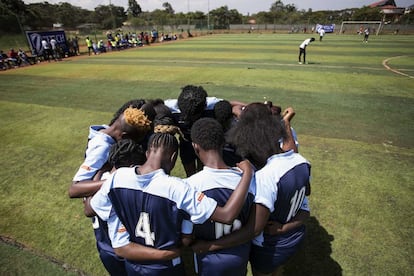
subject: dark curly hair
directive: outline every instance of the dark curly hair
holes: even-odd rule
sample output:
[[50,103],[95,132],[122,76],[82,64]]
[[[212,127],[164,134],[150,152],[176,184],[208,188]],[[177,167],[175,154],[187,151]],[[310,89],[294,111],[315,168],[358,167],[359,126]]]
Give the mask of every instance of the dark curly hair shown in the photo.
[[175,121],[172,113],[168,106],[165,105],[163,100],[161,99],[156,99],[154,100],[149,100],[149,103],[151,103],[156,113],[154,120],[154,127],[158,125],[175,125]]
[[201,118],[194,123],[191,132],[191,136],[192,142],[198,144],[202,149],[207,150],[221,150],[225,142],[224,137],[224,132],[222,127],[220,123],[216,120],[212,118]]
[[258,169],[262,168],[266,163],[268,158],[273,155],[281,152],[279,144],[280,139],[285,138],[286,134],[285,130],[277,116],[273,115],[268,106],[262,103],[253,103],[246,106],[242,113],[238,122],[235,127],[231,129],[228,138],[230,143],[235,146],[239,155],[250,160]]
[[186,85],[188,86],[183,87],[177,101],[177,104],[181,112],[181,116],[180,120],[188,123],[192,123],[199,119],[204,111],[206,106],[207,93],[202,86]]
[[217,121],[221,124],[224,130],[225,131],[226,131],[230,128],[232,117],[233,119],[232,107],[229,101],[225,100],[220,100],[222,101],[217,102],[214,107],[214,116]]
[[140,165],[144,164],[146,160],[146,156],[145,151],[142,146],[142,145],[130,139],[122,139],[112,146],[109,154],[108,163],[116,168],[125,167],[129,167],[135,165]]

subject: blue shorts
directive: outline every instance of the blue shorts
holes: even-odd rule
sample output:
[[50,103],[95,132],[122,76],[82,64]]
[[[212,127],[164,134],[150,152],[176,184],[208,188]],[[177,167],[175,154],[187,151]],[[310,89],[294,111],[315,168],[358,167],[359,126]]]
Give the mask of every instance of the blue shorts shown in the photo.
[[128,275],[140,275],[163,276],[180,276],[185,275],[185,269],[183,264],[181,258],[177,258],[173,260],[180,260],[177,262],[172,260],[170,261],[156,263],[156,262],[152,263],[150,262],[146,263],[142,263],[130,262],[126,259],[126,268]]
[[197,263],[198,275],[204,276],[208,276],[212,275],[217,276],[245,276],[247,273],[247,266],[249,257],[250,247],[250,242],[239,246],[238,246],[206,254],[197,254],[196,257]]
[[106,269],[112,276],[117,275],[115,276],[127,275],[127,272],[125,266],[125,260],[115,255],[114,252],[110,252],[103,250],[98,250],[99,252],[99,256],[103,264]]
[[303,231],[298,231],[292,234],[290,234],[288,240],[284,240],[274,246],[258,246],[253,244],[250,254],[250,262],[253,269],[257,271],[265,274],[269,274],[276,270],[280,266],[284,264],[297,252],[300,247],[305,236],[305,232],[303,227]]

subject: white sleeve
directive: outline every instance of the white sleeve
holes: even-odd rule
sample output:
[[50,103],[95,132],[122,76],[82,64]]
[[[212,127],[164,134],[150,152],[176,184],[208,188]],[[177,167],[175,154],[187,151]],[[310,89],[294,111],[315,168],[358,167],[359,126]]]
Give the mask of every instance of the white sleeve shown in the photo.
[[179,113],[181,112],[179,108],[178,107],[178,103],[177,105],[178,100],[176,99],[168,99],[164,101],[164,104],[169,108],[172,113]]
[[206,100],[206,110],[213,110],[215,105],[220,101],[224,100],[219,98],[213,97],[207,97]]
[[274,203],[276,202],[278,190],[277,185],[275,185],[272,177],[270,176],[266,176],[265,173],[260,174],[256,173],[256,195],[254,200],[256,204],[261,204],[267,208],[268,208],[270,212],[274,212]]
[[91,180],[99,169],[103,168],[102,167],[108,159],[109,150],[110,148],[108,145],[100,143],[97,139],[91,139],[88,144],[88,148],[86,151],[85,156],[86,156],[84,160],[73,179],[73,181]]
[[184,185],[187,187],[183,198],[178,207],[183,210],[189,214],[192,222],[196,224],[202,224],[210,218],[214,212],[217,205],[217,203],[214,199],[207,197],[203,192],[199,192],[187,185]]
[[103,221],[107,221],[109,218],[111,214],[112,208],[112,203],[109,198],[108,194],[110,190],[110,186],[112,185],[113,173],[103,184],[96,194],[91,198],[90,203],[91,208],[95,211],[95,212]]
[[113,248],[117,248],[125,246],[129,244],[130,243],[129,234],[125,227],[115,213],[113,213],[109,218],[107,224],[108,222],[108,232],[112,245]]

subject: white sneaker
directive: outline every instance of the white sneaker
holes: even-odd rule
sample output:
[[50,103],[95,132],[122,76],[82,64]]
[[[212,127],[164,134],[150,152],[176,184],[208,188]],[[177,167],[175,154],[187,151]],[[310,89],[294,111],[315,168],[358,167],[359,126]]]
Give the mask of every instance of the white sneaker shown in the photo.
[[302,64],[302,62],[298,62],[298,64]]

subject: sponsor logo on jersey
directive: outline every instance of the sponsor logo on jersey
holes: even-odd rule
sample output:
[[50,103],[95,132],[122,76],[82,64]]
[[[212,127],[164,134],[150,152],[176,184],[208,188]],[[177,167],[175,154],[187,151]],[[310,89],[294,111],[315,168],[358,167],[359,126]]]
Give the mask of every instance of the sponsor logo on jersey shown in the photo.
[[91,171],[91,167],[88,166],[83,164],[81,167],[83,169],[89,171]]
[[200,202],[201,202],[205,195],[203,194],[205,193],[199,193],[198,198],[197,196],[197,201]]
[[121,224],[120,227],[119,227],[117,232],[120,233],[125,233],[127,231],[124,225]]

